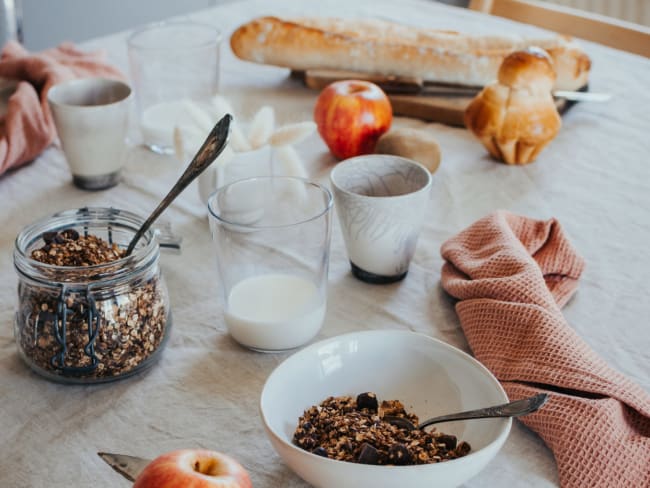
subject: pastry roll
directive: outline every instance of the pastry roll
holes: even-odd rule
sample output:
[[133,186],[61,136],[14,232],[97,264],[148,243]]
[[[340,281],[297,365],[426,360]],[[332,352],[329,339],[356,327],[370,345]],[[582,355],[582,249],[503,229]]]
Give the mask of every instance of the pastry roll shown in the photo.
[[555,137],[561,127],[561,120],[553,99],[552,92],[556,77],[551,59],[546,52],[538,48],[529,48],[522,51],[517,51],[507,56],[499,68],[498,81],[487,86],[474,98],[465,111],[465,126],[480,139],[492,156],[508,164],[527,164],[534,161],[543,148]]

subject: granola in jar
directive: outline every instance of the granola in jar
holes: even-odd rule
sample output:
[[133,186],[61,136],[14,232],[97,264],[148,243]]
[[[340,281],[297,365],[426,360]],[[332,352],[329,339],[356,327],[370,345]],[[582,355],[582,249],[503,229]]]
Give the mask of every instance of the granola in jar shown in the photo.
[[15,334],[20,354],[30,367],[48,378],[65,382],[87,383],[108,381],[126,376],[141,370],[153,362],[164,345],[172,321],[167,290],[158,265],[159,249],[151,234],[145,237],[144,242],[133,255],[126,257],[124,249],[141,221],[136,215],[113,209],[81,209],[61,213],[32,225],[21,233],[16,242],[15,262],[19,277]]

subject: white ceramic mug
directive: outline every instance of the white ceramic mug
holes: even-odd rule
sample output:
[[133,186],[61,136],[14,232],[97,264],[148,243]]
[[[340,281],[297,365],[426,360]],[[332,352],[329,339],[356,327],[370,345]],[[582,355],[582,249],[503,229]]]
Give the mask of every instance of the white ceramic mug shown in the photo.
[[410,262],[414,254],[418,237],[426,214],[431,192],[432,174],[421,164],[405,158],[389,155],[365,155],[342,161],[332,170],[330,177],[334,192],[335,203],[353,274],[363,281],[380,284],[399,281],[406,276]]
[[118,183],[125,153],[131,88],[122,81],[100,78],[85,78],[65,82],[56,85],[48,91],[48,102],[65,156],[72,174],[74,184],[81,188],[89,190],[98,190],[111,187]]

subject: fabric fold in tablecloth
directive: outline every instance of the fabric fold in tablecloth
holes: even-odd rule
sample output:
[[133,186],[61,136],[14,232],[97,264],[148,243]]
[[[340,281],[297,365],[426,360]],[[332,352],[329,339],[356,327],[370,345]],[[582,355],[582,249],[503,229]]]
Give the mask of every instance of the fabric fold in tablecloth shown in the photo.
[[633,487],[650,486],[650,395],[626,377],[610,368],[570,327],[560,311],[576,290],[585,263],[573,248],[556,220],[540,221],[498,211],[478,221],[443,244],[441,251],[445,262],[442,271],[442,287],[460,301],[455,305],[464,332],[474,356],[496,375],[512,400],[542,392],[550,393],[549,401],[541,410],[519,420],[539,434],[553,452],[557,462],[561,485],[565,487]]
[[0,122],[0,175],[9,169],[29,162],[41,153],[55,138],[56,132],[47,101],[47,92],[54,84],[71,79],[89,77],[100,77],[124,79],[124,75],[118,70],[105,62],[103,53],[97,52],[82,52],[69,43],[65,43],[56,48],[50,49],[37,54],[31,54],[22,45],[10,40],[4,47],[0,56],[0,78],[17,81],[17,85],[7,104],[7,113]]

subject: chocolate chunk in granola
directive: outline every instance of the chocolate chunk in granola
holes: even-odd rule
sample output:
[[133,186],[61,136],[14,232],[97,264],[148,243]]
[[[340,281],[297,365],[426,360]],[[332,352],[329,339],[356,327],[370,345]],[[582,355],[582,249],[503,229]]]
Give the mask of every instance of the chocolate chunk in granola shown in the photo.
[[457,445],[457,440],[456,436],[447,434],[442,434],[436,437],[436,442],[444,444],[446,449],[451,451],[455,449]]
[[356,401],[358,409],[366,409],[377,412],[378,408],[378,403],[377,398],[375,394],[371,392],[366,392],[358,395]]
[[79,234],[75,229],[69,228],[70,229],[63,230],[60,234],[64,239],[71,240],[75,241],[79,239]]
[[54,239],[58,236],[58,232],[44,232],[42,236],[43,241],[47,244],[54,242]]
[[455,449],[455,453],[457,457],[461,457],[466,455],[471,451],[471,447],[469,443],[463,441],[458,444],[458,445]]
[[407,465],[413,463],[413,459],[411,453],[405,445],[401,443],[396,443],[391,446],[388,451],[388,457],[389,463],[397,465]]
[[326,449],[320,446],[318,447],[317,447],[313,450],[312,451],[313,454],[323,457],[328,457],[328,454]]
[[379,452],[375,447],[368,443],[364,443],[361,448],[357,457],[357,462],[362,464],[377,465],[379,460]]

